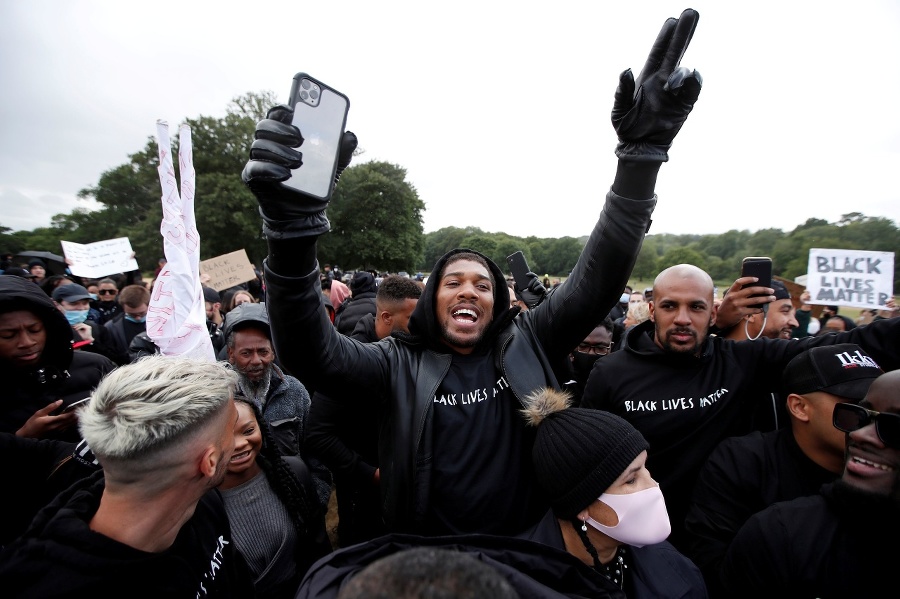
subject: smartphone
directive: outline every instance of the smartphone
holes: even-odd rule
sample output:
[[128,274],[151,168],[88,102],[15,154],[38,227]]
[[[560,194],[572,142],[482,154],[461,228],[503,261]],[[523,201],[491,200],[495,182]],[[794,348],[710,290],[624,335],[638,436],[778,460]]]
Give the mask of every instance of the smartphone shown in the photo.
[[[742,288],[757,286],[771,287],[772,277],[772,260],[768,257],[745,257],[742,261],[741,277],[752,276],[758,278],[758,282],[745,285]],[[757,304],[751,307],[758,308],[762,308],[765,304]]]
[[52,415],[58,415],[70,412],[85,404],[90,400],[90,396],[89,392],[81,392],[68,396],[63,397],[63,404],[57,409],[50,414]]
[[302,164],[284,184],[315,198],[327,200],[331,196],[337,167],[343,133],[349,108],[349,99],[343,94],[303,72],[294,76],[288,104],[295,110],[292,124],[299,128],[304,141],[297,149],[302,153]]
[[517,251],[507,257],[507,262],[514,279],[517,288],[520,291],[527,289],[530,281],[528,275],[530,271],[526,260],[522,251]]

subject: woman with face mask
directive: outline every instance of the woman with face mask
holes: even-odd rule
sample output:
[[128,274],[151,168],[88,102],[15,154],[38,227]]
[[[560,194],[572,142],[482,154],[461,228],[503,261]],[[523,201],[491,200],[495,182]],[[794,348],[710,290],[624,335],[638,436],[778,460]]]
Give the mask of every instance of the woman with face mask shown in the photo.
[[571,401],[567,393],[548,389],[531,397],[529,407],[523,411],[529,424],[537,428],[533,456],[536,479],[550,500],[551,510],[526,537],[565,550],[606,577],[630,598],[707,598],[706,586],[698,568],[666,541],[671,528],[662,492],[646,467],[648,442],[632,425],[618,416],[599,410],[568,407]]

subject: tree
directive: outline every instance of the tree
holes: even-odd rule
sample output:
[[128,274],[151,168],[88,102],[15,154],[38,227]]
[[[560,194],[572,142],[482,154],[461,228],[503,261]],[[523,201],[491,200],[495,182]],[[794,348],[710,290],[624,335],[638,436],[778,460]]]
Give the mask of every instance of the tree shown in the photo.
[[694,249],[685,247],[673,247],[665,252],[657,261],[657,273],[669,267],[679,264],[691,264],[700,268],[706,271],[706,262],[703,256],[699,252]]
[[422,216],[425,206],[412,185],[406,181],[406,170],[396,165],[385,162],[369,162],[346,168],[327,210],[332,232],[321,237],[318,246],[319,261],[340,265],[344,269],[374,269],[393,272],[413,269],[422,259],[424,245]]

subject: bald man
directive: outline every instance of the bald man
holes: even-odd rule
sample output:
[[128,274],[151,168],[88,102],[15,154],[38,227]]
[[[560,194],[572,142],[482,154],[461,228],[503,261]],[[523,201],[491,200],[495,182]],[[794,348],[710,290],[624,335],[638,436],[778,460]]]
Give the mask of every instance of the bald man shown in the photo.
[[[713,281],[704,270],[684,263],[662,271],[654,281],[649,320],[630,329],[623,338],[622,349],[597,362],[586,384],[581,405],[616,413],[630,422],[646,437],[652,449],[647,464],[665,495],[672,526],[670,540],[678,547],[683,537],[683,521],[698,472],[716,445],[726,437],[749,433],[756,400],[766,396],[759,391],[779,391],[782,370],[792,358],[810,347],[854,342],[864,348],[886,371],[900,367],[900,318],[877,322],[845,333],[794,340],[766,338],[737,342],[708,334],[716,319]],[[762,288],[758,287],[751,293],[763,293]]]

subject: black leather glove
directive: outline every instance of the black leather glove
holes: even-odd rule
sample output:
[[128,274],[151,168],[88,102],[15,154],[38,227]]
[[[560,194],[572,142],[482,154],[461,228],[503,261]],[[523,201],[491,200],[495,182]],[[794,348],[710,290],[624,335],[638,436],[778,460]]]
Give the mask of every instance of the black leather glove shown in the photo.
[[[329,199],[314,198],[281,183],[291,177],[291,170],[302,166],[302,153],[296,149],[304,140],[298,128],[292,125],[293,112],[288,106],[278,105],[269,110],[266,118],[257,124],[254,141],[251,147],[250,158],[242,173],[242,179],[257,198],[263,222],[263,232],[269,238],[282,239],[317,236],[329,231],[330,227],[325,211]],[[349,164],[357,144],[357,137],[348,130],[343,136],[335,179],[335,185],[341,173]]]
[[630,69],[621,74],[612,112],[612,122],[619,139],[615,154],[621,159],[645,162],[664,162],[668,160],[667,152],[698,98],[702,85],[702,78],[698,72],[679,66],[680,61],[690,42],[700,16],[694,9],[686,9],[678,19],[670,18],[664,23],[645,64],[636,82]]
[[540,304],[544,299],[548,291],[541,282],[537,274],[533,272],[527,272],[528,282],[527,289],[520,290],[517,284],[514,283],[514,291],[517,299],[523,302],[531,309]]

